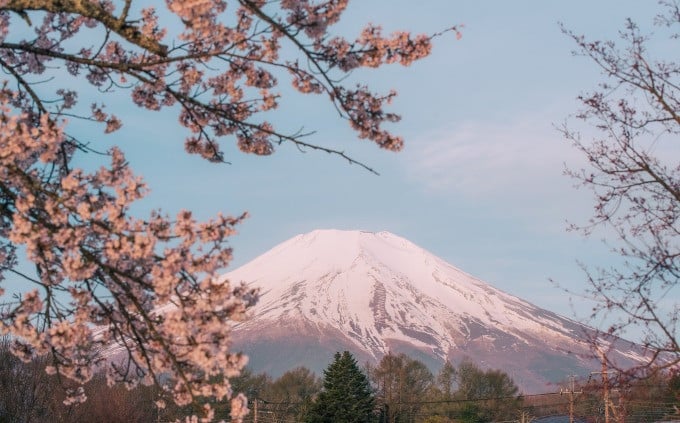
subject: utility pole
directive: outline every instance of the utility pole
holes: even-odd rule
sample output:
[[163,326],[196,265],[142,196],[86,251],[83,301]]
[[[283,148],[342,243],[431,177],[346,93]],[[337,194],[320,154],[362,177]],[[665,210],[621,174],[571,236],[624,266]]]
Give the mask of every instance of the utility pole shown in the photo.
[[575,391],[575,375],[570,375],[569,377],[570,381],[570,385],[568,389],[561,389],[560,394],[565,393],[569,395],[569,422],[574,423],[574,394],[581,394],[583,391]]

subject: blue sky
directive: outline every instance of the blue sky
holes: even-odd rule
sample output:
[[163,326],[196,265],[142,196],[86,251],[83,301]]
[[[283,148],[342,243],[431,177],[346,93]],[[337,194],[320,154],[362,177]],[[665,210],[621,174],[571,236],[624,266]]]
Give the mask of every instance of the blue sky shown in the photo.
[[647,26],[659,9],[654,1],[470,1],[428,0],[419,3],[403,0],[365,0],[352,2],[337,31],[352,35],[368,22],[383,24],[385,31],[408,29],[417,32],[434,32],[453,25],[464,24],[462,40],[451,34],[436,39],[432,56],[408,68],[393,67],[354,73],[350,79],[370,83],[375,89],[400,91],[392,109],[404,117],[393,129],[407,138],[405,150],[394,155],[357,138],[324,99],[296,95],[283,100],[274,121],[293,130],[301,128],[318,131],[309,141],[343,150],[381,172],[377,177],[336,157],[316,152],[301,153],[291,146],[281,146],[273,157],[249,157],[227,147],[229,165],[213,165],[183,154],[183,133],[174,123],[173,115],[140,114],[131,109],[123,130],[118,135],[134,167],[146,178],[153,192],[145,204],[172,212],[187,207],[205,218],[220,211],[237,214],[247,209],[251,215],[233,241],[236,267],[292,236],[319,228],[386,230],[403,236],[455,265],[501,289],[569,317],[587,318],[589,309],[580,299],[571,304],[568,296],[549,282],[550,278],[575,291],[583,289],[585,278],[576,261],[603,265],[610,260],[608,249],[598,237],[588,240],[565,230],[567,221],[582,222],[589,216],[591,204],[589,192],[573,190],[573,182],[562,174],[565,163],[578,168],[582,160],[554,128],[578,110],[577,95],[595,87],[602,78],[595,66],[585,58],[572,56],[573,42],[561,32],[558,23],[593,38],[614,38],[628,16]]
[[550,278],[575,291],[583,289],[585,277],[576,263],[605,264],[612,258],[598,237],[588,240],[565,230],[567,221],[582,222],[590,215],[590,193],[572,189],[573,182],[561,174],[565,163],[578,168],[582,160],[554,128],[578,110],[577,95],[593,88],[602,78],[592,62],[572,55],[573,42],[561,32],[557,22],[595,39],[614,38],[628,16],[648,27],[659,8],[654,0],[547,1],[353,0],[336,31],[353,36],[368,22],[382,24],[386,32],[404,29],[419,32],[435,32],[454,25],[464,24],[462,40],[451,34],[436,39],[432,56],[406,69],[398,66],[354,73],[349,79],[368,83],[378,90],[399,90],[392,109],[404,117],[393,129],[406,137],[406,148],[399,153],[386,152],[356,137],[325,99],[297,95],[284,99],[273,120],[291,131],[301,127],[318,132],[307,141],[342,150],[380,172],[378,177],[335,157],[317,152],[300,153],[295,147],[282,145],[272,157],[246,156],[227,146],[228,165],[214,165],[183,153],[184,133],[173,114],[142,112],[128,102],[122,102],[124,128],[105,142],[121,144],[136,172],[144,176],[152,191],[143,207],[162,208],[171,213],[187,207],[204,219],[219,212],[238,214],[247,209],[251,215],[232,242],[237,267],[294,235],[321,228],[384,230],[403,236],[467,272],[503,290],[569,317],[586,318],[590,309],[579,299],[572,308],[568,296],[549,282]]

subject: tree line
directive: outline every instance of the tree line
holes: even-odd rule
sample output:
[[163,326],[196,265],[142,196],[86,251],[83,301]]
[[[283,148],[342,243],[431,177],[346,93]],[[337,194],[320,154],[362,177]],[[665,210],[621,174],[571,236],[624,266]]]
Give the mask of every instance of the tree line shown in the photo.
[[[259,421],[352,422],[405,422],[422,421],[421,416],[427,414],[453,417],[462,413],[471,421],[490,421],[502,415],[503,410],[520,408],[521,401],[518,388],[506,374],[497,370],[483,371],[468,360],[455,367],[448,361],[435,376],[422,362],[402,354],[388,354],[376,365],[359,366],[352,355],[346,351],[337,355],[321,377],[304,367],[295,368],[274,379],[266,373],[256,373],[247,368],[237,377],[232,379],[233,392],[242,392],[250,399],[251,419],[255,413],[259,413]],[[67,391],[74,383],[45,372],[47,361],[39,358],[27,363],[20,360],[10,352],[11,338],[4,338],[0,343],[0,423],[11,422],[172,421],[185,415],[187,410],[169,403],[162,409],[154,404],[162,398],[162,392],[156,386],[139,386],[130,391],[121,383],[108,388],[104,374],[98,374],[86,385],[89,400],[82,404],[63,405]],[[229,419],[230,404],[226,401],[211,404],[215,411],[215,417]],[[497,398],[484,402],[456,403],[444,404],[442,400],[470,399]],[[448,420],[429,420],[433,422],[444,422]]]
[[605,414],[610,415],[608,422],[623,423],[680,420],[680,371],[669,372],[661,369],[631,378],[626,373],[610,372],[605,383],[600,375],[566,381],[553,392],[523,396],[510,376],[499,369],[482,369],[466,357],[456,366],[447,360],[435,375],[423,363],[404,354],[387,354],[376,365],[366,364],[360,367],[350,353],[346,352],[336,354],[321,379],[316,379],[308,369],[300,368],[288,372],[269,384],[266,374],[245,374],[234,382],[259,403],[251,407],[250,421],[267,422],[346,423],[361,422],[384,423],[422,423],[529,422],[557,416],[590,423],[606,422]]
[[361,370],[349,352],[336,353],[334,360],[324,372],[323,387],[306,414],[298,417],[301,422],[414,422],[419,421],[436,422],[461,421],[494,421],[505,418],[509,411],[520,409],[522,400],[519,389],[508,375],[498,370],[483,370],[468,360],[464,360],[455,368],[448,360],[437,374],[433,375],[423,363],[404,354],[386,354],[376,366],[367,365]]
[[[456,365],[446,361],[437,373],[432,373],[423,362],[403,354],[387,354],[376,364],[359,364],[349,352],[338,352],[320,377],[303,366],[288,371],[276,378],[246,368],[238,377],[231,378],[233,393],[244,393],[249,399],[250,412],[245,421],[269,422],[344,423],[366,422],[375,423],[428,423],[530,421],[534,418],[555,415],[567,415],[571,398],[575,417],[588,422],[603,421],[604,411],[601,380],[578,381],[566,391],[524,396],[511,378],[501,370],[481,368],[466,358]],[[74,386],[73,382],[45,372],[48,362],[40,357],[25,363],[11,353],[12,339],[4,336],[0,341],[0,423],[31,422],[166,422],[181,419],[189,411],[168,401],[163,408],[157,402],[164,399],[163,392],[156,386],[139,386],[132,390],[120,383],[109,387],[103,374],[98,372],[86,386],[89,399],[85,403],[65,405],[66,391]],[[632,422],[655,421],[675,416],[680,399],[680,373],[659,373],[638,381],[611,380],[611,422]],[[230,402],[207,399],[215,411],[215,418],[229,420]]]

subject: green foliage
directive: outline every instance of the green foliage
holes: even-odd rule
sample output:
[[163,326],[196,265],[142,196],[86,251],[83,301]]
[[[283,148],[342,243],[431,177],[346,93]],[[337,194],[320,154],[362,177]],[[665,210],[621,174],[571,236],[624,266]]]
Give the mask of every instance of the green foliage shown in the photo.
[[471,402],[467,402],[461,407],[460,416],[460,421],[466,423],[475,423],[488,422],[484,412],[478,404]]
[[458,366],[458,389],[456,393],[457,400],[477,400],[473,403],[466,403],[463,409],[464,420],[471,422],[482,422],[502,420],[506,420],[515,415],[520,408],[522,403],[518,388],[507,374],[499,370],[492,369],[484,371],[469,360],[465,360]]
[[316,395],[321,389],[321,381],[317,378],[315,374],[308,369],[303,367],[299,367],[285,373],[268,387],[265,395],[273,401],[279,401],[298,402]]
[[309,423],[367,423],[376,421],[375,408],[375,400],[367,377],[358,367],[355,358],[346,350],[343,354],[336,353],[333,361],[324,372],[323,389],[319,394],[306,417],[305,421]]
[[483,371],[473,363],[469,361],[463,361],[460,365],[458,370],[459,380],[458,394],[461,395],[466,399],[477,399],[503,397],[513,397],[517,395],[519,390],[510,377],[505,373],[499,370],[491,370]]

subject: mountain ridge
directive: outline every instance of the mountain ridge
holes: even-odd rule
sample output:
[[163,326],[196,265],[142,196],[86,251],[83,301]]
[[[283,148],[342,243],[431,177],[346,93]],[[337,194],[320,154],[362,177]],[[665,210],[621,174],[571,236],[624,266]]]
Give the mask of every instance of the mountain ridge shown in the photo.
[[[348,349],[366,361],[376,361],[389,352],[407,352],[429,362],[431,368],[445,360],[456,362],[467,356],[482,366],[509,370],[526,392],[545,390],[546,384],[557,382],[563,369],[563,378],[574,372],[584,373],[596,367],[596,363],[586,358],[591,355],[589,338],[594,330],[575,321],[545,310],[489,285],[403,238],[388,232],[317,230],[287,240],[223,277],[233,282],[243,282],[261,287],[261,297],[248,319],[233,327],[234,347],[248,353],[254,366],[276,373],[274,364],[304,365],[320,372],[319,363],[310,367],[309,362],[328,361],[334,349]],[[631,344],[623,342],[614,348],[614,357],[623,363],[639,361],[642,353]],[[324,355],[324,361],[314,355]]]

